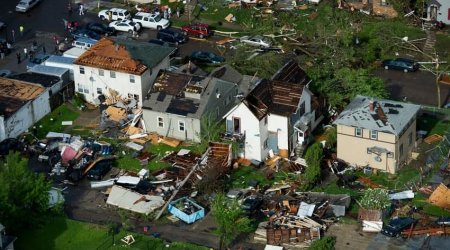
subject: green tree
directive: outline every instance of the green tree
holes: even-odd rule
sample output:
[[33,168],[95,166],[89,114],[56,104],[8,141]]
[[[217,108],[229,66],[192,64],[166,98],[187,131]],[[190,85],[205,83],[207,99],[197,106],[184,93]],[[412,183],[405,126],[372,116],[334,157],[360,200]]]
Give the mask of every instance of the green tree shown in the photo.
[[217,228],[214,233],[220,237],[219,249],[223,249],[231,243],[239,234],[243,233],[247,233],[251,231],[251,220],[247,217],[245,215],[237,200],[229,201],[224,195],[220,193],[215,198],[212,204],[212,214],[217,225]]
[[305,172],[303,175],[303,177],[306,183],[306,187],[309,189],[310,188],[317,182],[320,177],[321,171],[321,164],[323,156],[323,153],[322,144],[318,143],[314,143],[306,152],[305,158],[307,165]]
[[325,236],[319,240],[313,241],[310,247],[309,246],[309,250],[333,250],[334,248],[335,241],[336,241],[334,237],[330,236]]
[[16,232],[26,226],[34,225],[43,213],[47,211],[48,207],[49,195],[48,191],[50,190],[51,184],[45,179],[44,175],[31,172],[28,166],[28,161],[21,157],[20,153],[14,152],[6,156],[6,159],[0,161],[0,221],[8,228]]
[[335,149],[337,141],[337,130],[334,126],[326,131],[326,147],[329,149]]
[[390,205],[391,203],[390,198],[389,200],[389,195],[386,189],[374,188],[376,189],[369,189],[365,191],[363,196],[361,199],[360,203],[363,208],[370,209],[383,209]]

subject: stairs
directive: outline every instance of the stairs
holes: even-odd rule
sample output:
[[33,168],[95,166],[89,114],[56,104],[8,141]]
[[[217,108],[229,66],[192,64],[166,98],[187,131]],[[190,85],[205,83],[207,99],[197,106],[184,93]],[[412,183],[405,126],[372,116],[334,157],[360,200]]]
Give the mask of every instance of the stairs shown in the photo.
[[424,31],[426,32],[427,38],[424,45],[423,49],[422,49],[424,53],[429,54],[434,54],[435,52],[435,47],[436,39],[435,32],[428,29]]

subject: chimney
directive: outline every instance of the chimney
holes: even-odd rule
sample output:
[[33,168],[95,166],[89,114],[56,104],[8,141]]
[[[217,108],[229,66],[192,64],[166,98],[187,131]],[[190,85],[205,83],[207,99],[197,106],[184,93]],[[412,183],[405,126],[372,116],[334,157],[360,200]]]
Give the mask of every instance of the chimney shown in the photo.
[[375,105],[373,100],[370,100],[369,103],[369,108],[370,112],[374,112],[374,107]]

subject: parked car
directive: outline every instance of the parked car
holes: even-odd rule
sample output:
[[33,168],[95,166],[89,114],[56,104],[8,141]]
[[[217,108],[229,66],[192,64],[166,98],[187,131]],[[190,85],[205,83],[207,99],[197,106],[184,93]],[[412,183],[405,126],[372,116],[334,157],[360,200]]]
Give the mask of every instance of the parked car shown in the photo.
[[29,61],[26,66],[26,69],[29,69],[35,66],[35,65],[39,65],[41,64],[50,57],[49,55],[45,54],[37,54],[31,59]]
[[212,34],[208,24],[197,23],[195,24],[185,25],[181,27],[182,30],[185,35],[193,36],[201,38],[205,38],[211,36]]
[[78,29],[71,32],[72,35],[75,40],[81,38],[89,38],[97,41],[101,39],[101,36],[95,32],[90,30],[88,30],[84,28],[80,29]]
[[195,63],[200,64],[219,64],[224,62],[225,60],[225,58],[217,55],[211,52],[201,51],[193,51],[191,55],[190,60]]
[[420,66],[418,63],[413,60],[402,58],[397,58],[395,59],[391,59],[385,60],[382,62],[382,66],[386,69],[390,69],[401,70],[405,72],[413,72],[418,70]]
[[16,6],[15,11],[20,12],[26,12],[32,8],[40,2],[42,0],[21,0]]
[[107,159],[108,160],[103,160],[98,162],[95,166],[88,171],[87,175],[88,179],[93,180],[101,180],[111,169],[113,164],[113,160]]
[[106,20],[113,21],[118,20],[131,19],[131,16],[128,10],[119,8],[111,8],[113,9],[106,10],[102,10],[98,13],[98,17],[102,20]]
[[138,23],[144,28],[156,29],[157,30],[168,28],[170,25],[170,21],[161,17],[160,15],[143,12],[138,12],[133,18],[132,20],[137,23]]
[[148,41],[150,42],[148,43],[161,46],[174,48],[174,50],[170,56],[171,57],[176,56],[179,52],[178,48],[174,45],[173,44],[162,41],[156,39],[152,39]]
[[382,228],[381,233],[387,236],[394,237],[395,237],[399,236],[402,231],[408,228],[416,222],[413,218],[407,217],[401,217],[390,220],[389,223]]
[[268,48],[272,45],[270,41],[261,36],[244,36],[240,38],[240,42],[251,45],[252,46],[256,46],[262,48]]
[[141,27],[138,23],[136,23],[130,20],[121,20],[119,21],[114,21],[109,24],[109,28],[110,27],[115,30],[131,33],[133,33],[133,31],[138,31],[142,28]]
[[115,34],[115,30],[102,23],[98,23],[93,22],[89,23],[84,27],[88,30],[95,32],[100,35],[105,36],[110,36]]
[[436,224],[438,225],[449,226],[450,224],[450,217],[440,217],[436,220]]
[[242,202],[241,206],[244,211],[248,213],[254,212],[256,210],[261,206],[262,202],[262,200],[260,196],[254,195],[250,195]]
[[181,44],[187,42],[188,39],[187,38],[184,34],[179,31],[171,29],[160,29],[157,34],[157,38],[158,40],[174,44],[179,45],[177,44]]
[[238,199],[242,196],[244,192],[243,193],[242,189],[231,189],[226,195],[228,198],[233,199]]
[[88,38],[82,37],[77,39],[72,42],[72,46],[75,47],[83,49],[88,49],[92,47],[92,46],[98,41],[90,38]]
[[13,74],[14,73],[10,70],[4,69],[0,69],[0,77],[7,77]]
[[0,30],[1,30],[7,26],[4,22],[0,21]]

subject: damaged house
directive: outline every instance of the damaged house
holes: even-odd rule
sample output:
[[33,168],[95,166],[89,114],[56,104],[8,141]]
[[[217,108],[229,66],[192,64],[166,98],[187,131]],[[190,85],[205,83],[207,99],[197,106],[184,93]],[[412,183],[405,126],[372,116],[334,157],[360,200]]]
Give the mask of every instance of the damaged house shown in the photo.
[[145,99],[143,106],[143,118],[147,132],[154,132],[160,135],[184,141],[201,142],[202,119],[208,119],[211,125],[218,121],[235,105],[238,100],[235,96],[243,95],[243,91],[247,91],[251,78],[242,76],[234,82],[227,81],[234,78],[226,73],[233,70],[225,66],[219,71],[215,71],[209,76],[202,76],[171,72],[167,71],[160,71],[151,89]]
[[9,138],[14,138],[26,131],[28,129],[47,114],[50,113],[50,105],[49,101],[50,97],[49,93],[49,89],[37,84],[11,79],[0,77],[0,141]]
[[320,107],[319,103],[308,88],[309,79],[306,74],[295,61],[289,61],[269,80],[265,79],[260,81],[247,96],[226,115],[226,124],[227,134],[238,135],[243,139],[243,147],[240,157],[251,160],[260,162],[265,160],[269,154],[278,154],[287,158],[296,148],[306,144],[311,133],[318,124],[323,118],[320,111]]
[[352,165],[365,166],[395,174],[401,165],[406,162],[410,153],[415,146],[416,136],[416,118],[421,106],[412,104],[388,100],[385,100],[362,96],[356,96],[346,108],[337,118],[334,123],[337,125],[337,157]]
[[371,13],[378,16],[383,16],[391,18],[394,18],[398,16],[398,13],[394,8],[389,2],[389,0],[338,0],[338,3],[340,8],[345,7],[349,8],[353,10],[359,10],[366,13]]
[[442,22],[448,25],[450,25],[450,1],[446,0],[429,0],[427,4],[426,10],[426,14],[427,20],[433,21]]
[[160,69],[165,69],[169,67],[169,55],[173,52],[175,48],[156,45],[128,40],[124,40],[108,38],[103,38],[74,61],[74,71],[75,91],[83,95],[86,101],[97,105],[103,102],[112,92],[116,93],[123,99],[136,99],[140,107],[143,101],[143,97],[150,89]]

